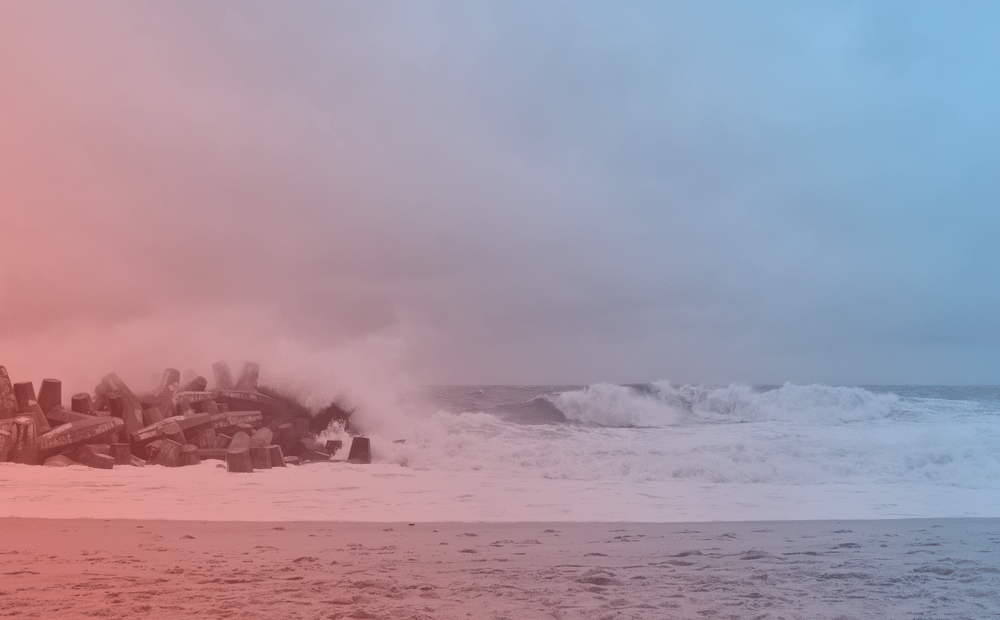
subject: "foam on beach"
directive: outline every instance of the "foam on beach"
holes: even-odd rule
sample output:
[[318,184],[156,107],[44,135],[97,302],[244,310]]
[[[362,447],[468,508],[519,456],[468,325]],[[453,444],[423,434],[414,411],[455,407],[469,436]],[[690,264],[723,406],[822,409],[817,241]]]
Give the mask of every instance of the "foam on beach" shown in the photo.
[[674,482],[634,482],[514,477],[479,471],[423,471],[392,464],[353,465],[342,462],[317,463],[245,474],[227,473],[217,460],[182,468],[151,467],[96,470],[77,465],[63,468],[46,468],[0,463],[0,516],[51,518],[110,518],[269,521],[543,521],[658,522],[805,519],[882,519],[928,517],[983,517],[1000,515],[1000,495],[955,486],[826,484],[805,485]]

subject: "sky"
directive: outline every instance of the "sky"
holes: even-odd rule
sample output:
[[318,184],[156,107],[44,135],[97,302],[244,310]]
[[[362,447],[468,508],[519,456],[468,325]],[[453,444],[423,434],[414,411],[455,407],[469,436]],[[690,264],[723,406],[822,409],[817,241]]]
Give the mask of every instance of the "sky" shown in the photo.
[[261,360],[264,379],[378,389],[399,383],[578,384],[605,382],[900,384],[998,383],[1000,148],[1000,9],[992,2],[624,2],[116,2],[0,3],[0,360],[16,382],[57,376],[86,390],[108,372],[147,379],[166,366],[207,374],[214,360]]

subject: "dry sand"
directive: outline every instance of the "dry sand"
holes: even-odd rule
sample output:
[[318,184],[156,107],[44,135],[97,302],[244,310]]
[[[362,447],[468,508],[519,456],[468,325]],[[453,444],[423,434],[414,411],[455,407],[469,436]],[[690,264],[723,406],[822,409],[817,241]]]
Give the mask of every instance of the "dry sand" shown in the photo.
[[677,524],[536,523],[435,523],[225,522],[25,519],[0,518],[0,617],[59,618],[257,618],[278,619],[627,618],[851,619],[858,618],[995,618],[1000,616],[1000,519],[970,519],[878,521],[732,522]]

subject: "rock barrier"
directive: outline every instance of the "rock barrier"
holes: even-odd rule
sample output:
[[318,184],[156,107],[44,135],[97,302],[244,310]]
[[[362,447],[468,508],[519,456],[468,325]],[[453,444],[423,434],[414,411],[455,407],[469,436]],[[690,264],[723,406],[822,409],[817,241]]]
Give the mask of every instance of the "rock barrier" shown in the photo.
[[[244,473],[305,462],[330,460],[342,442],[329,441],[321,445],[316,436],[334,422],[348,429],[351,412],[333,404],[317,414],[276,390],[258,385],[260,366],[247,361],[235,381],[226,361],[213,364],[215,387],[209,390],[209,381],[201,375],[181,385],[181,372],[168,367],[154,391],[136,393],[114,372],[105,375],[91,393],[73,394],[70,409],[63,408],[61,380],[44,378],[37,393],[31,381],[12,383],[6,368],[0,364],[0,461],[34,465],[63,466],[76,463],[103,470],[121,466],[159,465],[171,468],[199,464],[203,458],[224,460],[228,471]],[[370,463],[367,439],[363,440],[365,456],[359,459],[353,444],[351,462]]]

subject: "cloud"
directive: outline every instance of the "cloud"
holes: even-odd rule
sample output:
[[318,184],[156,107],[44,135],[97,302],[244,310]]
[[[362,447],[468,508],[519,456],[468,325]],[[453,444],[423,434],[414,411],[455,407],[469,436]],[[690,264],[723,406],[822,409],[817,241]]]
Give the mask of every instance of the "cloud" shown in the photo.
[[151,334],[123,340],[155,357],[174,347],[200,359],[210,349],[269,350],[282,338],[318,355],[377,340],[400,343],[386,364],[429,381],[520,382],[677,379],[681,380],[952,381],[986,377],[980,368],[997,336],[991,315],[999,296],[990,276],[994,262],[997,81],[988,79],[997,44],[989,33],[998,16],[989,3],[944,7],[930,3],[712,8],[699,3],[611,7],[586,3],[424,4],[119,3],[7,5],[0,16],[0,79],[15,86],[0,104],[0,199],[4,204],[0,317],[5,351],[25,351],[45,340],[49,349],[82,333],[89,349],[122,332]]

